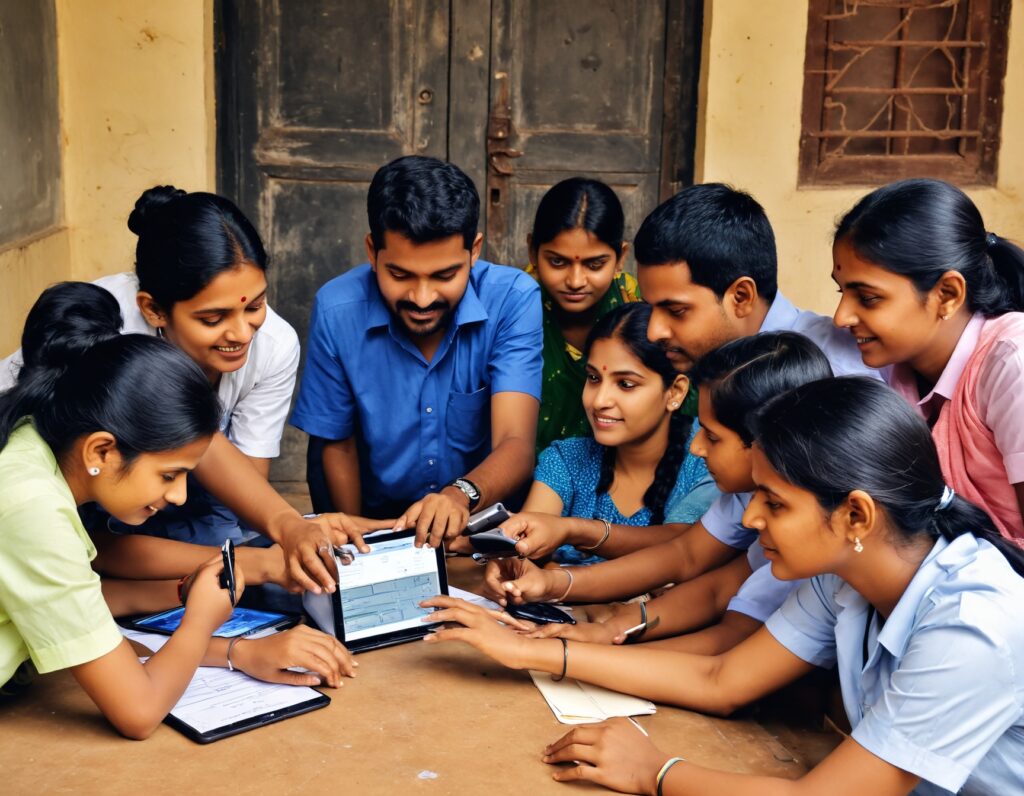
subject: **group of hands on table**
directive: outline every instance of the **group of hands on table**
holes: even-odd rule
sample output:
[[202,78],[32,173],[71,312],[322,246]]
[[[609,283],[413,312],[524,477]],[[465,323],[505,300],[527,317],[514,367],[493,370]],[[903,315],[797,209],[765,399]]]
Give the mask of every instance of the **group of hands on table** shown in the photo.
[[[464,508],[460,514],[442,516],[436,522],[437,511],[408,512],[396,520],[368,520],[339,513],[323,514],[311,521],[320,532],[282,538],[282,543],[268,548],[237,548],[236,594],[244,590],[246,565],[260,567],[262,581],[278,583],[294,593],[336,591],[334,547],[350,543],[363,553],[370,551],[363,536],[377,529],[416,529],[415,546],[436,547],[444,542],[454,552],[470,552],[467,540],[459,536],[470,516]],[[658,772],[669,756],[660,750],[633,723],[625,719],[613,719],[599,724],[576,727],[543,750],[543,761],[551,764],[573,763],[552,775],[557,781],[590,780],[623,792],[650,792]],[[439,595],[420,604],[435,611],[423,620],[444,625],[427,635],[425,642],[464,641],[508,668],[525,669],[526,646],[539,639],[561,636],[574,640],[621,643],[625,637],[605,630],[602,622],[539,626],[459,599]],[[343,686],[343,677],[355,677],[359,664],[336,638],[300,625],[291,630],[235,645],[236,667],[259,679],[299,685]],[[516,550],[522,557],[489,562],[485,576],[485,595],[502,605],[550,599],[564,591],[564,580],[557,571],[540,568],[525,557],[545,557],[567,541],[558,517],[535,513],[519,513],[501,526],[507,535],[517,539]],[[232,614],[229,601],[214,595],[223,592],[218,581],[221,562],[219,555],[202,566],[187,581],[183,589],[187,609],[202,606],[212,632]],[[256,644],[277,646],[276,655],[247,655],[246,646]],[[259,668],[259,658],[310,670],[313,674],[273,667]]]

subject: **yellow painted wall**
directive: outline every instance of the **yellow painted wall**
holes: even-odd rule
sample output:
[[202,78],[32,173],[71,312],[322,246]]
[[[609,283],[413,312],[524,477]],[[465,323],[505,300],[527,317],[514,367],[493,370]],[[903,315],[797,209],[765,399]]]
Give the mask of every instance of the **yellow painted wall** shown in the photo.
[[43,287],[63,279],[87,280],[132,268],[135,239],[126,226],[126,218],[140,192],[153,185],[171,183],[187,190],[212,190],[216,184],[213,43],[213,0],[57,0],[58,60],[63,146],[64,226],[57,231],[0,251],[0,355],[16,347],[25,313]]
[[[837,299],[831,279],[831,233],[838,219],[868,188],[797,188],[798,154],[808,7],[807,0],[774,0],[765,3],[746,0],[708,0],[706,5],[696,181],[723,181],[750,192],[767,210],[778,239],[781,289],[799,306],[831,315]],[[1015,2],[1011,22],[998,186],[967,191],[980,208],[989,230],[1018,241],[1024,240],[1024,82],[1011,78],[1024,72],[1024,4]]]

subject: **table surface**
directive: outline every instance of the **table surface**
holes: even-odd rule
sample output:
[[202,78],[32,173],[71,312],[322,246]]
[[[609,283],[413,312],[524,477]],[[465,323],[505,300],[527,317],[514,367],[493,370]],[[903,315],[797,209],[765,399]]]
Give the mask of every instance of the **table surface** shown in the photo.
[[[0,745],[1,791],[6,793],[127,792],[179,793],[184,785],[212,788],[215,793],[233,792],[391,794],[408,787],[410,792],[436,794],[570,794],[593,786],[557,784],[540,758],[542,747],[570,728],[557,722],[526,672],[507,670],[462,644],[431,645],[416,642],[359,655],[359,676],[338,690],[326,689],[333,702],[326,708],[202,747],[164,724],[142,744],[123,739],[110,727],[67,671],[41,677],[23,698],[1,709],[0,720],[4,740]],[[719,719],[660,705],[656,715],[638,719],[661,749],[700,764],[731,771],[796,777],[823,756],[834,742],[821,733],[789,727],[777,735],[751,718]],[[476,575],[461,560],[451,567],[450,578],[457,585],[472,589]]]

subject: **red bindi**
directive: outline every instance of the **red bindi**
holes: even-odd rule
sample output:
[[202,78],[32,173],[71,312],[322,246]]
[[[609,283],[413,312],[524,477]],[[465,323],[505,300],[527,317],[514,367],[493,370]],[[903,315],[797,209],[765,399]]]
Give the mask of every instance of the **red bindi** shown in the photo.
[[607,371],[607,366],[602,366],[602,371]]
[[245,302],[247,297],[246,296],[242,296],[240,300],[243,304]]

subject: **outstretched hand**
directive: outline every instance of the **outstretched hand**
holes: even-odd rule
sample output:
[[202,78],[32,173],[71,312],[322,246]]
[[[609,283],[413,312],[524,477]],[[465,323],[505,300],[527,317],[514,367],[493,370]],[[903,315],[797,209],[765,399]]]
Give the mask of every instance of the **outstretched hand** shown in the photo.
[[628,718],[614,718],[598,724],[577,726],[544,749],[543,761],[550,764],[574,763],[573,767],[561,768],[552,775],[554,780],[564,782],[587,780],[620,792],[634,794],[655,794],[657,790],[657,774],[670,757],[658,749],[646,734]]
[[456,626],[439,628],[424,639],[428,643],[438,643],[448,641],[460,641],[469,644],[498,662],[511,668],[524,668],[523,645],[533,643],[525,639],[522,633],[529,632],[534,627],[503,612],[490,610],[456,598],[438,595],[420,603],[421,607],[439,609],[425,617],[422,621],[452,623]]

